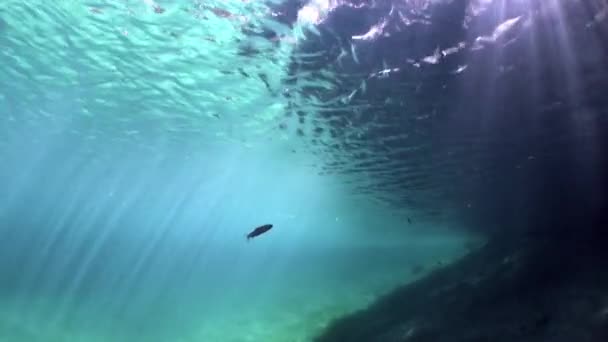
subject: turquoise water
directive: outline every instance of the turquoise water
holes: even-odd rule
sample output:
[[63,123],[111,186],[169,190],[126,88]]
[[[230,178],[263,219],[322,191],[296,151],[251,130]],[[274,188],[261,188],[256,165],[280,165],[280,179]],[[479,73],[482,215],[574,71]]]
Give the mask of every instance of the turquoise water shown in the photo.
[[[3,178],[9,195],[2,202],[2,336],[6,341],[308,341],[333,318],[364,306],[396,286],[419,277],[466,252],[466,237],[454,234],[437,236],[416,224],[408,226],[405,220],[379,205],[362,199],[354,200],[341,187],[331,188],[335,180],[309,174],[309,168],[294,165],[268,155],[240,154],[239,163],[226,161],[230,150],[226,148],[196,162],[161,162],[140,157],[117,158],[108,164],[90,163],[81,153],[61,155],[57,152],[36,161],[29,160],[30,152],[10,163],[19,166],[11,179]],[[247,243],[243,235],[255,226],[267,221],[275,224],[272,231]]]
[[[465,254],[473,237],[457,231],[448,220],[418,220],[417,212],[391,209],[379,200],[352,191],[352,176],[321,173],[321,165],[332,157],[319,153],[292,131],[278,128],[298,118],[286,116],[290,105],[282,94],[290,57],[301,36],[301,28],[292,28],[270,20],[269,8],[257,1],[167,1],[159,14],[153,1],[8,1],[0,9],[0,189],[0,279],[0,341],[308,341],[334,318],[360,308],[395,287],[415,279]],[[286,36],[276,43],[244,35],[245,25],[254,29],[269,25]],[[245,236],[254,226],[272,222],[273,230],[247,243]],[[300,110],[315,111],[314,100],[300,100]],[[253,57],[239,52],[244,48],[262,51]],[[215,5],[231,13],[214,10]]]
[[[36,160],[34,148],[10,161],[12,178],[3,177],[8,194],[2,200],[2,338],[9,341],[308,341],[333,318],[364,306],[396,286],[419,277],[466,252],[466,237],[454,234],[439,236],[417,224],[408,225],[402,217],[374,202],[352,198],[343,187],[331,187],[337,180],[309,174],[310,169],[267,154],[237,153],[227,147],[195,161],[186,162],[150,160],[140,156],[118,157],[106,164],[90,162],[84,152],[60,154],[57,150]],[[248,243],[243,236],[261,222],[273,222],[274,230]]]

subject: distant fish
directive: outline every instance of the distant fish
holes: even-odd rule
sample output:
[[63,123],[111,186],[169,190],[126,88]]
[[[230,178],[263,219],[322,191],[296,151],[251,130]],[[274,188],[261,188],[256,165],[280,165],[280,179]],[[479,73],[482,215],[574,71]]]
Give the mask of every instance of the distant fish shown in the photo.
[[408,216],[407,220],[410,225],[412,222],[410,218]]
[[247,240],[258,236],[265,233],[270,230],[273,226],[272,224],[266,224],[256,228],[248,234],[246,236]]

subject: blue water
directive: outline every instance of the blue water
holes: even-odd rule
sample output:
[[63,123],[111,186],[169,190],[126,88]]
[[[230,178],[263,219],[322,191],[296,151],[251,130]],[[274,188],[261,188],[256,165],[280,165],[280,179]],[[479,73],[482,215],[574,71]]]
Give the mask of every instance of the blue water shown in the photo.
[[[349,42],[325,52],[309,41],[328,38],[316,29],[331,12],[324,1],[311,1],[294,25],[275,18],[277,1],[194,1],[186,0],[30,1],[4,0],[0,10],[0,341],[290,342],[311,340],[336,317],[364,308],[380,296],[449,264],[483,243],[483,239],[447,213],[446,199],[458,198],[457,207],[468,214],[485,205],[510,218],[518,216],[522,195],[510,201],[510,212],[492,201],[473,201],[472,191],[493,193],[492,180],[516,179],[536,166],[552,149],[523,143],[497,156],[488,148],[505,128],[492,126],[478,136],[468,131],[482,130],[473,123],[460,130],[434,124],[438,108],[423,105],[427,79],[405,80],[400,87],[382,87],[382,80],[407,68],[440,65],[435,45],[411,61],[374,60],[374,49],[365,47],[377,31],[367,26]],[[532,19],[506,12],[484,31],[483,39],[443,47],[450,54],[512,44]],[[484,69],[450,61],[442,72],[454,78],[471,68],[484,77]],[[449,81],[432,91],[432,103],[451,103]],[[416,13],[442,1],[411,1],[412,20],[424,21]],[[275,225],[269,232],[248,242],[244,236],[255,227],[267,223]],[[491,1],[476,1],[467,20],[491,6]],[[582,137],[595,118],[592,114],[578,123]],[[319,70],[306,69],[308,58],[321,58]],[[506,78],[514,67],[506,64],[495,68]],[[389,92],[413,89],[409,97]],[[427,204],[427,213],[407,204]],[[338,110],[346,112],[339,120],[330,115]],[[516,189],[506,184],[504,193]]]
[[[325,157],[314,153],[294,135],[276,129],[286,107],[285,99],[270,95],[259,80],[244,79],[239,73],[220,73],[240,64],[246,73],[266,72],[270,82],[279,82],[291,45],[287,44],[275,57],[285,61],[272,63],[263,55],[252,62],[237,56],[233,40],[242,36],[235,23],[215,18],[203,21],[182,8],[194,8],[190,2],[170,3],[161,17],[144,1],[112,1],[96,5],[78,1],[57,3],[9,1],[0,13],[1,64],[0,73],[0,190],[0,341],[308,341],[337,316],[362,308],[378,296],[464,254],[468,235],[456,233],[439,234],[450,222],[417,221],[416,213],[391,209],[375,199],[354,193],[346,176],[318,174]],[[273,230],[247,243],[245,236],[254,226],[272,222]],[[251,19],[253,9],[246,6],[240,10]],[[203,39],[213,34],[215,43]]]
[[[363,306],[396,286],[416,278],[466,252],[466,235],[429,233],[418,224],[412,224],[376,203],[352,198],[343,187],[332,186],[337,180],[317,175],[287,160],[227,148],[204,152],[194,160],[149,159],[139,156],[121,157],[125,151],[115,151],[115,158],[103,163],[95,163],[76,148],[40,155],[33,146],[8,159],[12,167],[3,170],[1,273],[2,277],[1,337],[8,341],[304,341],[315,335],[333,318]],[[244,235],[257,225],[271,221],[275,227],[266,234],[247,242]],[[425,267],[420,273],[412,271],[416,267]]]

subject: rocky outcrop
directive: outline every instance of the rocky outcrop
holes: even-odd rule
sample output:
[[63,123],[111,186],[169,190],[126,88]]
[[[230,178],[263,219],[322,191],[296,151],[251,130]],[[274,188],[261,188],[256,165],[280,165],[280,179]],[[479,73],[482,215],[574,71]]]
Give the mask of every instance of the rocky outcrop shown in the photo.
[[545,341],[608,341],[608,275],[605,271],[608,265],[607,252],[601,250],[601,240],[563,236],[559,238],[539,238],[497,239],[452,265],[447,266],[416,282],[403,287],[387,295],[368,308],[334,322],[316,341],[321,342],[347,341],[384,342],[422,342]]

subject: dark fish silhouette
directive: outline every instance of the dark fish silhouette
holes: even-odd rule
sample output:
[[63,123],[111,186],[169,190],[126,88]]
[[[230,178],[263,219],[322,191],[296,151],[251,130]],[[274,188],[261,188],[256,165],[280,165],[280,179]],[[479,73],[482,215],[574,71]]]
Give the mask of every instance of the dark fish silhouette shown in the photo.
[[408,216],[407,220],[410,225],[412,222],[410,218]]
[[272,224],[266,224],[256,228],[248,234],[246,236],[247,240],[248,240],[255,237],[265,233],[270,230],[273,226]]

